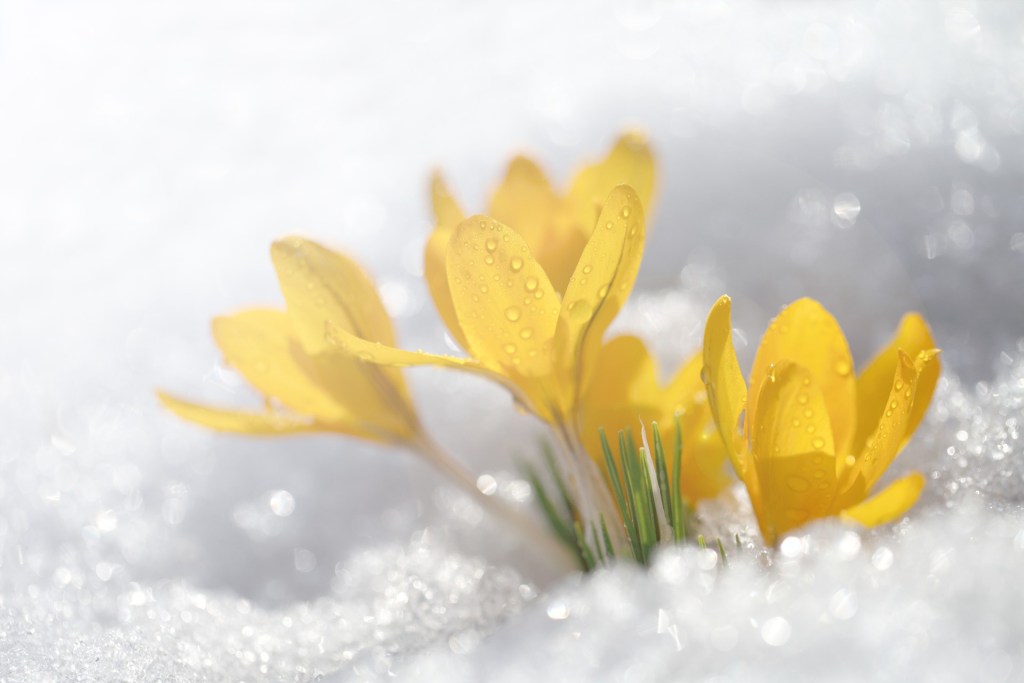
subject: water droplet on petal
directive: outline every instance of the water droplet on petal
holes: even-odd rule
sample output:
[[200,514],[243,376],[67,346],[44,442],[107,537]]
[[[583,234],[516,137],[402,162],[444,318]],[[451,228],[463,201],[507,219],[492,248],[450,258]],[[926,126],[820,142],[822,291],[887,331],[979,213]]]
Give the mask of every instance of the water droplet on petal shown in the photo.
[[517,349],[515,344],[508,343],[503,346],[503,349],[507,354],[512,355],[516,353]]
[[825,439],[819,436],[812,439],[812,444],[815,449],[823,449],[825,445]]
[[521,316],[521,310],[515,306],[511,306],[506,309],[505,313],[505,317],[511,322],[515,322],[519,320]]
[[802,492],[808,490],[810,486],[809,482],[802,477],[793,475],[787,479],[787,483],[790,489],[797,492]]
[[524,286],[526,291],[531,292],[537,290],[539,283],[538,278],[531,276],[526,279]]
[[631,211],[629,207],[627,206],[622,209],[621,214],[623,218],[628,218],[630,215]]
[[836,363],[835,368],[836,373],[841,376],[844,377],[848,376],[852,370],[850,363],[844,360],[841,360]]
[[520,331],[519,335],[522,339],[526,340],[532,338],[533,334],[532,328],[524,328]]
[[518,256],[513,256],[510,262],[510,267],[513,272],[518,272],[524,267],[524,262],[522,258]]
[[492,238],[488,238],[485,242],[485,247],[489,252],[493,252],[497,249],[498,243],[496,239]]

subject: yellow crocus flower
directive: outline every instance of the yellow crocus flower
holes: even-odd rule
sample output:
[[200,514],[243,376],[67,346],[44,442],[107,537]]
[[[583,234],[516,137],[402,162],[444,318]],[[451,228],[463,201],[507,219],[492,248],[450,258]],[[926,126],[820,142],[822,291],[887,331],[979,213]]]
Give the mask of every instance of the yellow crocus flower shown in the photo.
[[924,318],[915,312],[904,316],[892,341],[856,376],[847,342],[837,322],[817,301],[804,298],[789,305],[772,321],[758,348],[750,377],[750,397],[731,341],[731,299],[723,296],[712,308],[705,327],[703,370],[710,406],[734,468],[747,489],[765,542],[773,546],[781,535],[812,520],[836,515],[869,527],[897,520],[915,503],[925,482],[920,472],[905,475],[871,497],[867,497],[921,421],[929,405],[940,370],[938,351]]
[[507,387],[521,407],[549,423],[569,453],[569,479],[581,501],[585,520],[597,522],[591,491],[607,520],[615,517],[610,495],[582,448],[579,418],[579,398],[590,380],[604,333],[632,291],[642,256],[645,230],[644,209],[653,194],[654,166],[648,146],[635,134],[621,138],[606,159],[579,172],[563,196],[554,191],[537,165],[521,156],[513,160],[489,207],[493,216],[477,215],[465,218],[437,175],[433,181],[433,198],[438,224],[425,249],[425,276],[439,313],[469,358],[401,350],[328,323],[328,335],[339,347],[365,361],[395,367],[434,365],[474,372]]
[[581,170],[565,195],[556,194],[539,168],[525,157],[515,158],[490,204],[492,215],[465,218],[437,175],[433,183],[433,198],[438,224],[425,250],[425,275],[437,308],[452,335],[469,354],[467,358],[398,350],[386,343],[360,337],[349,330],[331,328],[330,335],[338,345],[365,360],[391,366],[438,365],[479,373],[507,387],[524,408],[553,424],[566,427],[575,437],[577,399],[590,377],[603,334],[630,293],[640,265],[644,239],[644,207],[653,193],[653,161],[647,145],[636,135],[622,137],[605,160]]
[[345,256],[299,238],[289,238],[275,242],[270,252],[286,299],[286,310],[254,309],[213,319],[213,336],[226,361],[265,397],[266,409],[260,413],[202,406],[160,392],[159,396],[164,405],[183,418],[216,430],[261,435],[319,431],[334,432],[387,443],[417,442],[422,432],[403,377],[397,370],[368,365],[324,343],[324,316],[367,338],[384,343],[394,343],[393,326],[371,280],[355,262]]
[[392,322],[370,278],[352,259],[307,240],[294,236],[274,242],[271,252],[287,310],[255,309],[213,320],[214,337],[228,364],[237,369],[265,398],[266,408],[261,413],[203,406],[159,392],[160,402],[182,418],[216,430],[255,435],[277,435],[307,432],[335,432],[406,448],[423,457],[489,510],[528,537],[546,557],[568,568],[576,563],[566,548],[537,523],[496,498],[481,494],[473,477],[434,442],[423,429],[400,370],[362,362],[325,340],[325,322],[372,342],[390,345],[395,343]]
[[666,385],[660,385],[656,363],[641,340],[629,335],[614,338],[600,349],[592,381],[582,400],[581,419],[584,447],[603,469],[604,465],[598,430],[604,428],[611,439],[620,430],[630,428],[634,430],[657,421],[665,444],[670,447],[675,441],[675,415],[680,417],[682,452],[680,473],[672,472],[672,458],[667,461],[670,477],[680,477],[680,492],[690,504],[718,495],[732,480],[723,469],[727,455],[711,414],[700,372],[703,364],[702,355],[698,352],[685,361]]

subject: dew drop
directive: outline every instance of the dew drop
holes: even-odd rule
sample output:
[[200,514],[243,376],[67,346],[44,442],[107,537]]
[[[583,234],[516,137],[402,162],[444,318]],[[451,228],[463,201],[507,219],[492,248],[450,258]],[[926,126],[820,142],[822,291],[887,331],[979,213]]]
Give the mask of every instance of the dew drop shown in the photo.
[[844,360],[841,360],[836,363],[835,368],[836,373],[842,377],[849,376],[852,370],[850,363]]
[[513,272],[518,272],[524,267],[524,262],[522,258],[518,256],[513,256],[510,262],[510,267]]
[[904,383],[901,379],[896,379],[894,387],[895,391],[900,391],[903,389]]
[[613,222],[612,221],[608,221],[605,226],[606,229],[608,230],[612,230],[614,226]]
[[631,212],[629,207],[627,206],[622,209],[621,214],[623,218],[627,218],[630,216]]
[[527,328],[520,329],[519,335],[521,339],[527,340],[533,337],[533,332],[532,328]]
[[487,255],[484,260],[487,265],[492,265],[496,262],[495,261],[494,257],[490,255]]
[[585,276],[586,275],[592,272],[593,268],[591,265],[587,265],[583,268],[582,272]]
[[479,287],[480,292],[482,293],[486,293],[490,290],[486,284],[481,284]]
[[536,277],[531,276],[526,279],[524,286],[527,292],[533,292],[538,289],[539,282]]
[[503,349],[507,354],[511,355],[515,354],[517,350],[517,345],[510,343],[503,345]]
[[808,490],[810,486],[809,482],[802,477],[793,475],[787,479],[787,483],[790,489],[797,492],[802,492]]
[[569,311],[573,318],[577,320],[584,320],[590,317],[591,313],[591,308],[586,300],[581,299],[570,304]]
[[806,433],[811,434],[815,432],[816,428],[814,424],[808,424],[805,429]]
[[518,307],[514,306],[509,306],[505,311],[505,316],[509,321],[514,322],[518,321],[521,316],[521,311]]
[[485,247],[488,252],[493,252],[498,248],[498,243],[496,239],[492,238],[488,238],[485,242]]
[[812,444],[815,449],[822,449],[825,445],[825,441],[822,437],[818,436],[812,440]]
[[802,393],[798,395],[797,399],[798,403],[802,405],[806,405],[807,404],[809,399],[807,395],[803,393]]
[[608,285],[603,285],[605,286],[600,287],[597,294],[600,299],[604,299],[608,295],[609,289]]

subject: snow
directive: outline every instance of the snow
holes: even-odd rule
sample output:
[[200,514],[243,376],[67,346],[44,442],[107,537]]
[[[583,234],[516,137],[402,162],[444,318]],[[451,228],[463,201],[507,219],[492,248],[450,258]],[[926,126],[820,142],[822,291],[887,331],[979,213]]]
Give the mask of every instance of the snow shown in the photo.
[[[0,680],[449,680],[962,680],[1024,677],[1024,594],[1014,584],[1024,561],[1024,202],[1020,191],[1024,162],[1024,8],[997,2],[809,3],[712,2],[388,3],[185,1],[171,4],[0,1],[0,246],[0,416]],[[732,294],[740,360],[749,365],[760,332],[779,306],[803,294],[821,299],[842,322],[859,363],[885,340],[905,310],[921,310],[935,328],[945,368],[932,411],[892,473],[920,469],[930,480],[921,501],[903,523],[864,533],[827,521],[800,530],[771,558],[758,548],[740,491],[701,510],[704,527],[728,540],[728,567],[694,548],[664,552],[650,572],[620,565],[588,577],[561,578],[409,454],[327,436],[263,440],[208,434],[161,411],[153,394],[158,387],[219,404],[258,405],[258,400],[220,360],[208,334],[211,316],[280,300],[267,251],[272,238],[297,231],[353,253],[374,273],[407,347],[444,351],[444,336],[419,275],[423,240],[431,229],[425,181],[440,166],[465,206],[479,209],[510,155],[529,150],[563,183],[576,163],[599,155],[626,126],[647,131],[659,157],[661,183],[637,295],[615,326],[644,335],[668,371],[698,344],[703,316],[719,293]],[[533,455],[541,427],[515,412],[502,392],[475,379],[424,368],[408,373],[426,421],[442,442],[477,473],[494,476],[500,494],[528,505],[514,458]]]

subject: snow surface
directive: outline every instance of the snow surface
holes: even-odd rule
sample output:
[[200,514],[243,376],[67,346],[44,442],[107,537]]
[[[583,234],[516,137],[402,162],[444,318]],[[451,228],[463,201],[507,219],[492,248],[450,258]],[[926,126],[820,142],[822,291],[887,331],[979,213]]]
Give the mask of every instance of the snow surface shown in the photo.
[[[1014,2],[766,3],[733,1],[382,3],[202,1],[163,3],[1,0],[0,5],[0,524],[0,680],[385,680],[920,680],[1024,680],[1024,442],[1024,7]],[[695,548],[665,552],[650,573],[629,566],[563,579],[411,456],[332,437],[259,440],[209,434],[161,412],[152,392],[159,387],[220,404],[257,405],[259,401],[219,359],[207,332],[212,315],[279,300],[267,250],[272,238],[298,231],[354,253],[373,271],[408,347],[445,350],[445,341],[419,276],[422,245],[430,227],[425,178],[440,165],[467,207],[479,208],[510,154],[530,150],[562,181],[580,160],[598,156],[625,126],[648,131],[659,157],[661,185],[637,297],[615,326],[645,335],[668,371],[697,344],[702,319],[714,297],[732,293],[741,359],[749,363],[759,334],[776,308],[799,295],[816,296],[838,315],[860,362],[883,342],[905,310],[920,309],[934,326],[946,366],[933,409],[893,471],[926,471],[930,485],[906,521],[865,533],[825,521],[785,540],[774,559],[759,550],[739,491],[702,509],[705,529],[731,540],[728,569]],[[477,381],[426,368],[408,373],[429,426],[469,467],[499,480],[499,494],[528,505],[530,493],[515,473],[514,458],[533,455],[540,426],[513,411],[501,391]]]

